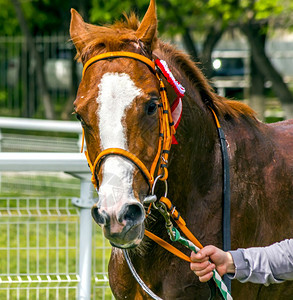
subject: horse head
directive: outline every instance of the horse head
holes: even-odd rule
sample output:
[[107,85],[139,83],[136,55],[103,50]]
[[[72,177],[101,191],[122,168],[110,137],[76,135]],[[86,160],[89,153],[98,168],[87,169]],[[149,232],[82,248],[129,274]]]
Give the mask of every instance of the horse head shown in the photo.
[[[70,30],[70,34],[77,50],[78,56],[84,66],[84,72],[74,104],[74,110],[83,127],[87,146],[88,160],[92,170],[94,182],[98,190],[99,201],[92,209],[92,215],[94,219],[103,229],[105,237],[109,239],[112,245],[122,248],[129,248],[137,246],[141,241],[144,235],[144,225],[145,211],[142,203],[150,188],[149,178],[142,169],[150,169],[156,159],[159,146],[159,137],[160,129],[158,107],[160,96],[160,88],[159,81],[150,65],[134,58],[120,57],[102,59],[101,54],[121,52],[134,53],[151,59],[153,46],[156,41],[157,22],[154,1],[152,0],[145,16],[140,24],[131,17],[127,20],[127,24],[117,23],[108,27],[104,27],[87,24],[77,12],[73,9]],[[109,149],[115,149],[114,154],[110,151],[98,159],[99,155]],[[129,159],[132,154],[137,160]]]

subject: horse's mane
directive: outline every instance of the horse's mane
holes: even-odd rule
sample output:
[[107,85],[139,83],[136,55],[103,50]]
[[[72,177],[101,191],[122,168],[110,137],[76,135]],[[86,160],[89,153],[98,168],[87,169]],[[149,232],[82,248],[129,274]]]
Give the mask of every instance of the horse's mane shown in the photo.
[[[169,44],[156,39],[154,45],[154,49],[158,48],[164,55],[168,59],[168,63],[177,67],[185,75],[192,85],[197,88],[203,101],[208,105],[216,110],[218,114],[224,116],[229,116],[235,119],[243,116],[255,121],[255,112],[246,104],[236,101],[229,100],[216,94],[203,74],[197,66],[188,55]],[[111,25],[105,25],[102,27],[88,24],[88,30],[87,41],[82,53],[78,53],[78,57],[82,60],[87,58],[88,54],[98,48],[105,47],[107,51],[114,51],[122,48],[124,44],[136,41],[135,31],[139,28],[140,22],[136,15],[133,13],[128,16],[124,13],[124,20],[120,20]]]
[[175,48],[170,44],[159,41],[159,46],[161,51],[165,53],[166,57],[168,57],[168,62],[180,68],[181,72],[185,74],[192,85],[197,88],[205,104],[215,109],[220,115],[225,116],[229,115],[234,118],[237,118],[241,116],[245,116],[251,119],[255,120],[255,112],[247,105],[238,101],[229,100],[216,94],[206,78],[201,71],[197,66],[197,64],[192,61],[189,55]]

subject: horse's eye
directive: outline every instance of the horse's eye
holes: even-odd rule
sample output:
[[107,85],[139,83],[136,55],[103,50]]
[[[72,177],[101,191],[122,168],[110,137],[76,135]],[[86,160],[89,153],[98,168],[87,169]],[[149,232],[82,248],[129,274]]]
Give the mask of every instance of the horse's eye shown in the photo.
[[149,104],[148,102],[147,109],[147,114],[149,115],[153,115],[157,110],[157,104],[154,102],[150,102]]

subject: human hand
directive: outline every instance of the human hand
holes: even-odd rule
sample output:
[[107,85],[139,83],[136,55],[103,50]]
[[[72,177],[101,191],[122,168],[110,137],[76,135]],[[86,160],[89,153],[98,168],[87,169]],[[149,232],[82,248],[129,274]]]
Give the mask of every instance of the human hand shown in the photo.
[[201,282],[205,282],[211,279],[213,275],[213,270],[216,268],[220,276],[222,276],[227,273],[235,273],[235,267],[232,256],[229,252],[226,252],[214,246],[210,245],[203,248],[197,253],[192,252],[191,257],[192,261],[190,265],[191,270],[195,272]]

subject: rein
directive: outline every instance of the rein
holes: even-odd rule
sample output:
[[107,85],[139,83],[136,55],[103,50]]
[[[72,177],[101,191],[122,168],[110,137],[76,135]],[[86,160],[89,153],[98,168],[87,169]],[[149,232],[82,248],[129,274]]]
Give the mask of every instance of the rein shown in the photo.
[[[174,125],[171,108],[166,93],[166,89],[162,80],[159,75],[159,72],[163,74],[167,80],[173,87],[178,97],[175,101],[177,105],[182,105],[181,98],[184,94],[185,90],[172,74],[164,61],[157,60],[154,62],[146,57],[136,53],[119,51],[120,52],[108,52],[93,57],[86,62],[84,66],[82,76],[84,77],[87,69],[93,64],[102,60],[126,57],[127,58],[134,59],[143,63],[148,66],[158,79],[160,84],[160,88],[159,121],[160,126],[158,148],[157,153],[149,171],[141,160],[129,151],[118,148],[109,148],[104,150],[98,155],[92,164],[87,151],[85,153],[92,175],[91,181],[98,191],[99,182],[97,176],[102,163],[105,158],[111,155],[117,155],[127,159],[135,165],[140,171],[148,184],[151,191],[151,195],[147,196],[143,203],[149,204],[147,216],[149,215],[151,207],[158,209],[165,219],[167,229],[171,240],[180,242],[193,251],[197,251],[203,247],[186,226],[185,222],[167,197],[168,159],[172,143],[177,143],[174,135],[182,114],[180,113]],[[223,188],[224,197],[223,208],[224,250],[230,250],[230,215],[229,164],[225,137],[216,114],[213,109],[209,107],[211,111],[217,127],[220,140],[223,160],[223,171],[224,175]],[[145,229],[145,235],[172,253],[184,260],[191,262],[190,258],[168,243]],[[154,299],[161,299],[151,292],[137,274],[126,251],[123,251],[126,260],[134,276],[143,289]],[[165,195],[158,202],[154,190],[158,179],[165,182],[166,190]],[[214,279],[225,299],[232,299],[226,287],[219,276],[215,274]],[[170,217],[176,222],[178,226],[189,240],[182,238],[177,230],[173,226]],[[92,207],[92,211],[97,208],[96,204]],[[224,286],[223,292],[220,287]],[[83,132],[83,141],[84,139],[84,130]]]

